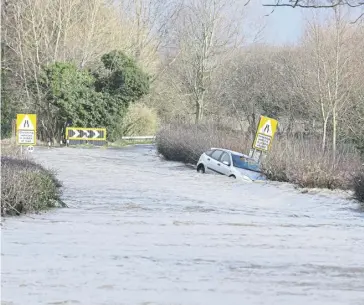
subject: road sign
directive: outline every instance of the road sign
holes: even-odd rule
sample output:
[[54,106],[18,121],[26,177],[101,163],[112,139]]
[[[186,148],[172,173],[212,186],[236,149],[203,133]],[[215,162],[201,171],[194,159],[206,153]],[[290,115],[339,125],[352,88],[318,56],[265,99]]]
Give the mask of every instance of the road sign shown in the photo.
[[17,143],[21,145],[34,145],[36,144],[36,140],[37,124],[36,114],[17,114],[16,128],[17,136]]
[[253,145],[253,148],[262,151],[266,152],[270,150],[271,145],[275,132],[276,132],[278,123],[277,120],[268,117],[262,116],[261,116],[257,131]]
[[106,128],[87,128],[71,127],[67,127],[66,130],[66,139],[69,140],[94,141],[106,141]]

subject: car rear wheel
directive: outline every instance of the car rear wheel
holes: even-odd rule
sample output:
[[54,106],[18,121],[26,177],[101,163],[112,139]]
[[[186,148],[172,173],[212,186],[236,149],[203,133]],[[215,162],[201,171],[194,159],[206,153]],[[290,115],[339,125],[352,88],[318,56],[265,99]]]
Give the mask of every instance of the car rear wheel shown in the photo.
[[197,172],[201,173],[205,173],[205,168],[203,164],[199,164],[197,168]]

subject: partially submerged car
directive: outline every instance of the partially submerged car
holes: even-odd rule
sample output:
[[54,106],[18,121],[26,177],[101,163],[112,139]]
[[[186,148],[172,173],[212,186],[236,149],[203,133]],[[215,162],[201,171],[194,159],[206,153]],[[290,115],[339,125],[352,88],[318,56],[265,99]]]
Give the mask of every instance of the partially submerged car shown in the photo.
[[201,173],[205,173],[209,171],[228,176],[229,177],[251,181],[260,180],[266,180],[265,175],[261,171],[260,164],[253,159],[248,156],[241,153],[225,149],[219,148],[211,148],[210,150],[203,153],[200,157],[197,164],[197,171]]

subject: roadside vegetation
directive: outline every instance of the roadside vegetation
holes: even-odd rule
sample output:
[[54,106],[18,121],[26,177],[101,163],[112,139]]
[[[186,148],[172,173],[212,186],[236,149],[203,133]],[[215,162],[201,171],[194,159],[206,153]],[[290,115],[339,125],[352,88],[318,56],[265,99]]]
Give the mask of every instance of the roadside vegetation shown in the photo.
[[[364,45],[364,17],[356,19],[354,5],[330,5],[320,0],[294,2],[297,9],[308,4],[312,7],[325,3],[325,18],[318,14],[318,9],[306,9],[303,28],[295,43],[285,45],[278,42],[271,44],[265,40],[267,25],[261,16],[271,12],[271,8],[255,7],[249,2],[238,0],[161,0],[91,1],[72,0],[66,1],[8,0],[2,11],[1,137],[10,138],[16,113],[27,112],[37,113],[39,141],[60,143],[66,126],[93,127],[107,127],[108,142],[121,143],[122,136],[144,136],[157,134],[158,149],[166,159],[193,162],[202,151],[211,146],[221,146],[248,153],[260,116],[265,115],[279,120],[278,131],[271,151],[263,163],[264,170],[271,179],[292,182],[300,186],[354,188],[354,183],[349,180],[360,172],[359,156],[364,150],[364,62],[361,55]],[[290,1],[277,1],[282,6]]]
[[353,188],[356,176],[361,167],[362,162],[359,154],[356,148],[352,145],[346,145],[344,144],[338,145],[334,159],[331,150],[322,152],[320,146],[320,140],[314,138],[308,139],[284,138],[277,138],[273,146],[272,150],[262,162],[262,166],[263,170],[269,179],[273,180],[290,182],[301,187],[314,188],[341,189],[347,190]]
[[[362,167],[360,156],[357,149],[351,145],[339,147],[335,161],[329,153],[322,153],[320,149],[320,141],[316,139],[292,139],[284,137],[277,137],[274,141],[272,150],[262,162],[262,170],[270,180],[289,182],[293,183],[301,187],[314,188],[343,189],[347,190],[355,187],[358,199],[363,199],[360,190],[363,186],[364,182],[358,178],[358,171]],[[252,142],[248,134],[225,129],[215,125],[192,125],[170,124],[159,131],[156,138],[157,150],[165,159],[187,163],[196,164],[201,154],[213,147],[221,147],[244,153],[248,155]]]
[[35,213],[56,207],[66,207],[60,198],[61,194],[61,184],[56,177],[55,173],[47,169],[31,160],[24,155],[21,155],[19,147],[7,145],[2,145],[1,164],[1,216],[11,216],[29,213]]
[[245,136],[240,132],[212,124],[180,124],[176,123],[163,126],[158,132],[156,138],[156,142],[158,153],[162,155],[166,160],[177,161],[187,163],[196,164],[201,154],[205,151],[213,147],[221,147],[238,151],[249,153],[249,142]]
[[363,203],[362,206],[364,209],[364,170],[362,166],[362,170],[355,176],[354,183],[354,190],[355,198],[359,201]]

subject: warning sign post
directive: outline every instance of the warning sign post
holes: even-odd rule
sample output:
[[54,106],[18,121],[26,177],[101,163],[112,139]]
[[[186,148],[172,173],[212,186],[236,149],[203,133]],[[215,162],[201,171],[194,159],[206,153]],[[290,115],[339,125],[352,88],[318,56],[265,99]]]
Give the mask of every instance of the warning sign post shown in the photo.
[[260,119],[255,137],[253,144],[253,148],[251,152],[251,156],[258,161],[260,161],[261,155],[269,151],[271,147],[272,141],[277,129],[278,121],[269,117],[261,116]]
[[25,145],[27,146],[36,144],[36,140],[37,124],[36,114],[17,114],[16,128],[16,132],[17,144],[21,145]]
[[271,137],[262,134],[258,134],[256,138],[254,148],[257,149],[264,151],[268,151],[271,143]]

